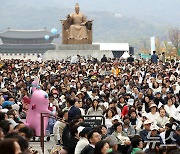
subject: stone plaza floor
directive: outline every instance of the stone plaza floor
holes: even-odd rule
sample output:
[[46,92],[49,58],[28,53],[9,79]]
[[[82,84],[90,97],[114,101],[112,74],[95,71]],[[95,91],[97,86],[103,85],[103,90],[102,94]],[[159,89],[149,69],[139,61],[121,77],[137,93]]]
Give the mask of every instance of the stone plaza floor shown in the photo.
[[[44,143],[45,147],[44,148],[44,154],[49,154],[49,151],[55,146],[56,146],[54,139],[54,138],[52,135],[50,138],[50,141],[46,141]],[[40,140],[38,143],[38,141],[34,142],[32,141],[31,140],[30,145],[33,149],[38,151],[40,153],[38,154],[43,154],[42,151],[40,144]],[[46,140],[46,136],[45,139]]]

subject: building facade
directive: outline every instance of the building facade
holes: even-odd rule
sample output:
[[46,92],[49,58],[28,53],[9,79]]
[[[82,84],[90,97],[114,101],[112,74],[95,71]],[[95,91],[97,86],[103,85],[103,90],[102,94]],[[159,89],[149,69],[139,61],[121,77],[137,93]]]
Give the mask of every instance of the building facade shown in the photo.
[[[23,54],[25,55],[30,54],[42,54],[46,52],[48,50],[54,50],[56,46],[52,42],[54,38],[58,38],[59,36],[59,34],[54,35],[44,29],[45,30],[11,30],[9,29],[8,31],[0,33],[0,37],[2,41],[2,44],[0,44],[0,54],[11,54],[15,55],[19,54],[19,55]],[[49,39],[45,39],[45,35],[49,35]]]

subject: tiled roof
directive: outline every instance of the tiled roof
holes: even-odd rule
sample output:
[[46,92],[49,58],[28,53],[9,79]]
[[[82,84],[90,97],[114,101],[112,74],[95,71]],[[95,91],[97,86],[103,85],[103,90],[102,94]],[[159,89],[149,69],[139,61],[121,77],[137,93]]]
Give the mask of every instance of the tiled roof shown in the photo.
[[0,47],[0,49],[25,49],[23,50],[28,49],[55,49],[55,45],[53,44],[34,44],[30,45],[32,44],[20,45],[6,44],[1,44]]
[[54,35],[51,33],[45,30],[8,30],[8,31],[0,33],[0,38],[18,38],[16,39],[21,38],[22,40],[22,38],[26,39],[30,38],[28,39],[37,38],[43,38],[46,36],[44,35],[49,35],[51,37],[55,37],[55,38],[59,37],[59,34]]

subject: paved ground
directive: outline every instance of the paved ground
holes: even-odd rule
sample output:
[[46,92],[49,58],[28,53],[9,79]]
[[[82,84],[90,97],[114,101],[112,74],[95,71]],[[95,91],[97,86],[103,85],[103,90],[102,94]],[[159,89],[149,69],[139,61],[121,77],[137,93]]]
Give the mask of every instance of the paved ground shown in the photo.
[[[50,139],[50,141],[45,141],[45,149],[44,147],[45,151],[44,154],[49,154],[48,150],[52,149],[56,144],[55,143],[53,135]],[[30,146],[34,148],[32,149],[38,150],[40,154],[42,154],[41,145],[40,147],[40,142],[36,142],[38,141],[34,142],[30,142]]]

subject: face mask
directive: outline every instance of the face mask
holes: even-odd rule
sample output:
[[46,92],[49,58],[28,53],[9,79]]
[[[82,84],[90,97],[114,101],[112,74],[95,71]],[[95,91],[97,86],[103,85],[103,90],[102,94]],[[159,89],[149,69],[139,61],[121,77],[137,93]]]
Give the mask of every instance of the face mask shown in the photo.
[[106,97],[107,99],[110,95],[110,93],[106,93]]
[[98,86],[101,86],[102,84],[103,83],[98,83]]
[[142,106],[138,106],[138,111],[142,111]]
[[130,122],[128,121],[124,121],[125,126],[126,125],[129,125]]
[[53,95],[55,99],[56,97],[57,99],[57,95]]
[[51,103],[50,102],[49,107],[53,107],[53,104]]
[[173,124],[172,129],[175,130],[176,130],[176,125]]

